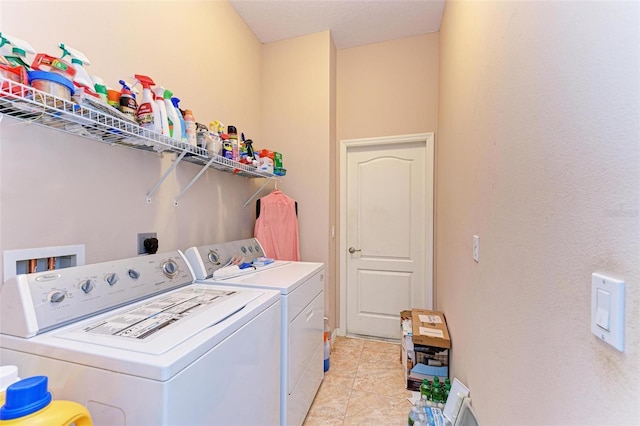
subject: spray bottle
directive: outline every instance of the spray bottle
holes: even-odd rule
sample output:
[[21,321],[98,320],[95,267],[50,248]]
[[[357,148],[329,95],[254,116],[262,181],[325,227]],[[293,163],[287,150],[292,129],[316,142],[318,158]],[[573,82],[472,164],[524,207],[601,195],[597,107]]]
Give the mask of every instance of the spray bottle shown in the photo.
[[62,60],[67,56],[71,56],[71,63],[76,71],[74,78],[74,84],[79,87],[84,87],[86,92],[94,96],[98,96],[94,88],[94,84],[83,65],[90,65],[89,59],[81,52],[68,46],[60,42],[59,46],[62,50],[63,54],[61,58]]
[[151,78],[147,76],[137,74],[133,76],[137,81],[132,86],[132,87],[139,82],[143,86],[142,99],[138,107],[136,117],[139,124],[142,127],[157,133],[162,133],[162,126],[160,113],[154,101],[154,97],[150,87],[155,84]]
[[124,80],[119,80],[119,83],[122,85],[122,89],[120,93],[118,109],[129,118],[134,121],[136,121],[136,114],[138,109],[136,100],[132,93],[130,88]]
[[0,55],[4,56],[11,66],[20,66],[24,68],[28,71],[32,68],[26,63],[26,52],[35,55],[35,51],[31,45],[27,42],[18,38],[5,33],[0,33]]
[[161,86],[156,86],[153,90],[154,96],[154,100],[157,109],[160,113],[161,127],[161,133],[167,137],[170,137],[170,133],[169,122],[166,107],[164,103],[164,93],[166,89]]
[[181,121],[182,116],[178,117],[175,106],[173,105],[171,97],[172,97],[172,92],[168,89],[164,91],[164,103],[169,123],[169,136],[174,139],[181,140],[182,129],[182,125],[183,119]]
[[180,111],[179,105],[180,99],[176,97],[172,97],[171,100],[173,106],[174,106],[176,114],[180,123],[181,129],[180,134],[175,134],[177,135],[176,139],[178,139],[183,142],[187,142],[186,128],[186,124],[181,110]]

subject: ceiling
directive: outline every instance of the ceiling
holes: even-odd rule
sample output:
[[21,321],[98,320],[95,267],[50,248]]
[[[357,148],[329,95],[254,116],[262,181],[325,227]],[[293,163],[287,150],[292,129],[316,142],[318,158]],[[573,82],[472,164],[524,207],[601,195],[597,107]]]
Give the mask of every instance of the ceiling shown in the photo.
[[252,30],[261,43],[266,43],[323,31],[330,29],[336,48],[341,49],[439,31],[444,8],[445,0],[229,0],[232,6]]

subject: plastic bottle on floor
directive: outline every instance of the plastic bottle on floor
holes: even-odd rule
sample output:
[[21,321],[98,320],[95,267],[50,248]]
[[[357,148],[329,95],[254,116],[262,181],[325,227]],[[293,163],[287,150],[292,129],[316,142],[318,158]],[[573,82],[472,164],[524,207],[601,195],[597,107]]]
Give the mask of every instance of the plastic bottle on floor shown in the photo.
[[328,323],[328,318],[324,316],[324,372],[328,371],[330,367],[330,353],[331,349],[330,342],[330,329]]
[[418,419],[421,409],[418,403],[412,407],[412,408],[408,415],[408,426],[414,426]]

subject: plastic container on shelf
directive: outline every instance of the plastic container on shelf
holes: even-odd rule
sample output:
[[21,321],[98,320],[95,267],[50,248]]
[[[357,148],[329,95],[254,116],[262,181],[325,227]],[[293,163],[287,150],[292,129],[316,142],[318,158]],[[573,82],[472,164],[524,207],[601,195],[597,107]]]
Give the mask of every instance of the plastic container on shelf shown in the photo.
[[52,400],[52,396],[48,389],[48,378],[44,376],[33,376],[14,383],[7,388],[5,404],[0,409],[0,423],[5,426],[66,426],[74,424],[76,426],[92,426],[92,419],[87,409],[80,404],[72,401]]
[[191,110],[187,109],[184,113],[184,118],[186,131],[187,143],[193,146],[197,146],[197,137],[196,130],[197,128],[195,119]]
[[74,93],[74,86],[72,81],[56,73],[44,71],[29,71],[28,74],[29,84],[36,89],[50,94],[56,97],[69,101]]

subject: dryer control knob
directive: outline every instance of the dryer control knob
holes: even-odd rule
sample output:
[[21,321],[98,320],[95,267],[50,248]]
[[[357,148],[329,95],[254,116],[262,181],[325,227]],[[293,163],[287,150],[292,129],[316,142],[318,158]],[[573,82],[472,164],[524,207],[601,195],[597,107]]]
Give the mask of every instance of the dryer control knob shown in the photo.
[[175,276],[178,272],[178,267],[177,263],[173,260],[168,260],[164,262],[163,261],[162,267],[163,273],[167,276],[171,278]]
[[117,274],[115,273],[109,273],[105,278],[105,280],[109,286],[113,286],[114,285],[118,282],[119,278]]
[[50,294],[49,299],[51,303],[58,303],[62,302],[65,298],[66,296],[65,292],[61,291],[54,291],[54,292]]
[[134,269],[129,269],[128,272],[129,277],[133,279],[133,280],[137,280],[140,276],[140,273]]
[[220,261],[219,256],[216,251],[212,250],[208,253],[208,258],[210,262],[217,265],[219,262]]
[[92,280],[88,279],[82,283],[80,287],[85,294],[90,293],[94,288],[94,284]]

